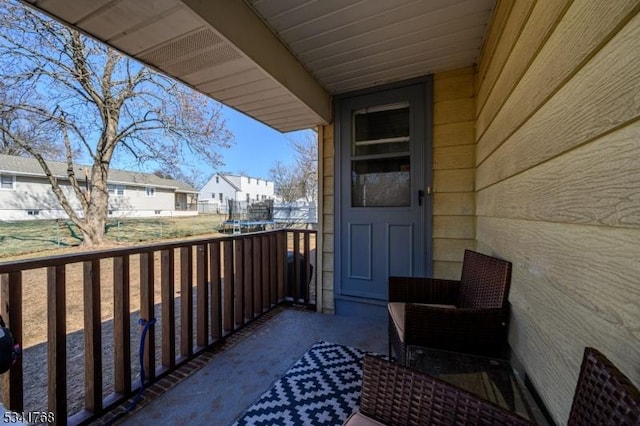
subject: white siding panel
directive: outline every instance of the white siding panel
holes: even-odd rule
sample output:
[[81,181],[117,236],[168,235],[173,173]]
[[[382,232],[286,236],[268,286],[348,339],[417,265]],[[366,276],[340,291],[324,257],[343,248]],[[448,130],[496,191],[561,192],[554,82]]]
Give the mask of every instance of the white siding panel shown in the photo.
[[[15,185],[15,190],[0,190],[0,220],[22,220],[68,218],[52,190],[48,181],[43,178],[18,176]],[[175,194],[173,190],[161,188],[155,188],[155,196],[147,197],[145,187],[126,186],[124,196],[118,196],[110,195],[109,208],[112,212],[110,216],[119,217],[145,217],[157,215],[155,211],[160,211],[160,215],[171,216],[175,214]],[[62,182],[60,187],[74,210],[82,217],[82,208],[70,184]],[[38,210],[38,215],[29,215],[27,210]]]

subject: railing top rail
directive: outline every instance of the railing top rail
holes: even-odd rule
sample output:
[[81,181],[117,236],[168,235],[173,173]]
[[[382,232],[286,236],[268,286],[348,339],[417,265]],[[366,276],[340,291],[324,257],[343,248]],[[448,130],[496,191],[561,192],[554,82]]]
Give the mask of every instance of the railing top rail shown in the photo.
[[207,244],[215,242],[231,241],[248,238],[258,235],[286,232],[315,233],[315,230],[301,229],[278,229],[274,230],[246,233],[239,235],[226,236],[202,238],[184,239],[175,241],[142,245],[131,246],[124,248],[114,248],[75,253],[41,257],[33,259],[26,259],[3,262],[0,262],[0,274],[69,264],[138,254]]

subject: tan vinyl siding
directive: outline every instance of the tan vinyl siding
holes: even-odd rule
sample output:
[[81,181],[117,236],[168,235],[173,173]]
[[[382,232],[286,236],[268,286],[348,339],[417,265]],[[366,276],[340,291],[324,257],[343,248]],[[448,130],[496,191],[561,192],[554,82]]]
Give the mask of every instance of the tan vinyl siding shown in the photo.
[[320,256],[321,272],[320,279],[322,311],[326,313],[334,313],[334,150],[333,125],[320,126],[318,134],[319,138],[322,174],[320,197],[321,197],[321,236],[320,240],[321,248]]
[[475,249],[475,206],[474,185],[475,168],[474,95],[474,68],[465,68],[435,75],[434,80],[433,178],[433,264],[434,276],[441,278],[460,279],[461,263],[465,248]]
[[[501,23],[504,25],[499,36],[492,39],[499,42],[495,44],[492,56],[490,61],[484,61],[480,68],[486,67],[486,74],[484,74],[482,84],[478,86],[477,101],[478,108],[483,106],[488,93],[493,89],[498,78],[502,72],[505,63],[510,56],[515,42],[521,34],[524,27],[523,24],[527,19],[534,3],[537,3],[533,0],[511,0],[508,2],[502,1],[503,3],[512,3],[512,5],[502,4],[501,13],[508,8],[508,14],[504,13],[505,20]],[[562,3],[560,0],[554,3]],[[549,2],[540,2],[543,3],[551,3]]]
[[502,26],[493,26],[487,40],[493,40],[492,52],[509,51],[509,55],[487,54],[487,48],[478,67],[476,105],[476,237],[478,250],[511,260],[514,266],[511,292],[512,316],[509,338],[513,350],[557,423],[566,423],[585,345],[596,347],[612,360],[636,385],[640,385],[640,316],[640,155],[640,48],[640,6],[637,1],[596,2],[576,1],[537,1],[527,14],[514,14],[519,3],[499,1],[496,16],[509,16]]

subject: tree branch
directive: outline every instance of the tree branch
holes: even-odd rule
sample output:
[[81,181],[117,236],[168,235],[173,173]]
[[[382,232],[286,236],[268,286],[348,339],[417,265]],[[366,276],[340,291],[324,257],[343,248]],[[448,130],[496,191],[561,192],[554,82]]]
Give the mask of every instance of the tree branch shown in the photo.
[[82,191],[75,175],[71,144],[69,140],[67,131],[65,126],[64,117],[60,117],[60,123],[62,127],[64,144],[66,151],[67,173],[72,187],[76,196],[79,201],[86,216],[89,206],[87,198],[90,194],[90,193]]

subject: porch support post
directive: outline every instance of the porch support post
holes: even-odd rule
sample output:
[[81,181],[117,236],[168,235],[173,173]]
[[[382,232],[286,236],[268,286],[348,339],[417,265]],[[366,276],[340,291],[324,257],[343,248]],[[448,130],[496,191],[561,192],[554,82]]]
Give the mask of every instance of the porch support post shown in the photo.
[[317,222],[316,245],[316,308],[317,312],[323,312],[324,288],[323,256],[324,242],[323,234],[324,228],[324,174],[324,142],[325,126],[317,126],[318,167],[318,184],[317,207]]

